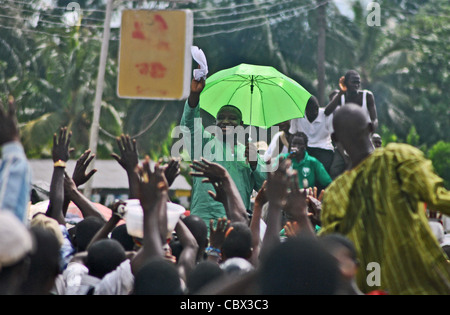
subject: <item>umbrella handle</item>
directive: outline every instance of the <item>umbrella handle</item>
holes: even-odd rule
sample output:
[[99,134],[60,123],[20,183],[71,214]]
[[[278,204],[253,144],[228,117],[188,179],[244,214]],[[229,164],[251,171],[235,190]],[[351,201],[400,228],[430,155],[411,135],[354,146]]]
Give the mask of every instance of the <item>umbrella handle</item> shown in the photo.
[[252,130],[251,126],[252,116],[252,102],[254,87],[254,77],[252,74],[251,79],[251,86],[250,84],[251,91],[250,108],[250,117],[249,126],[250,126],[248,142],[252,142],[252,137],[251,132]]

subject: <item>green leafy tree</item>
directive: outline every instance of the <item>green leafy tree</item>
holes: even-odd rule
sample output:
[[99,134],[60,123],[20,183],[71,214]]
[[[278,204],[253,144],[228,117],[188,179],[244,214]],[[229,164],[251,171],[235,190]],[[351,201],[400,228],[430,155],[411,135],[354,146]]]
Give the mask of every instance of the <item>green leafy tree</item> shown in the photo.
[[439,141],[429,149],[428,153],[428,157],[430,158],[437,173],[439,175],[444,179],[444,184],[447,189],[450,189],[450,162],[449,158],[450,154],[450,142]]

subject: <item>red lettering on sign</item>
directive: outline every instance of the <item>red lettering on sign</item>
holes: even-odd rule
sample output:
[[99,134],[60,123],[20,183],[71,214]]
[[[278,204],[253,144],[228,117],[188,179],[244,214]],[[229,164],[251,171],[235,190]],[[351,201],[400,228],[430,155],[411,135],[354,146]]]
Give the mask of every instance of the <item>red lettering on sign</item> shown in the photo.
[[154,62],[152,63],[144,63],[136,64],[135,67],[139,69],[139,73],[142,75],[149,75],[153,78],[157,79],[164,78],[166,74],[167,68],[163,66],[160,62]]
[[161,78],[165,77],[166,71],[167,70],[161,63],[157,62],[149,64],[151,65],[150,76],[153,78]]
[[139,69],[140,74],[145,75],[147,75],[148,74],[150,69],[150,65],[147,63],[139,63],[141,64],[136,64],[136,68],[140,68]]
[[154,18],[155,22],[160,26],[158,27],[160,31],[164,31],[168,29],[168,26],[166,22],[162,16],[158,14],[156,14]]
[[142,23],[136,22],[135,21],[134,26],[135,29],[132,34],[132,38],[141,40],[145,40],[145,35],[141,29],[142,25]]

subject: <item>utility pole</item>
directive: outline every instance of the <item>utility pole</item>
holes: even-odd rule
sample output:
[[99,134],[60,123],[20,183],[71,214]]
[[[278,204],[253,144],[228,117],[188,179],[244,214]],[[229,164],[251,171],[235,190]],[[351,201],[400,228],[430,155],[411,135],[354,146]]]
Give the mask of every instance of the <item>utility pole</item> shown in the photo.
[[317,97],[320,105],[323,106],[325,105],[325,57],[326,35],[326,2],[323,0],[317,0],[318,6],[317,25],[318,23],[318,35],[317,58],[317,74],[318,80]]
[[[91,151],[91,154],[96,154],[98,142],[99,126],[102,99],[103,95],[104,81],[106,65],[107,61],[110,37],[110,28],[113,5],[113,0],[106,0],[107,2],[103,31],[103,36],[101,50],[95,96],[93,118],[90,133],[90,138],[89,147]],[[92,179],[85,184],[85,187],[83,193],[89,200],[92,192]],[[95,159],[89,164],[89,171],[94,168]]]

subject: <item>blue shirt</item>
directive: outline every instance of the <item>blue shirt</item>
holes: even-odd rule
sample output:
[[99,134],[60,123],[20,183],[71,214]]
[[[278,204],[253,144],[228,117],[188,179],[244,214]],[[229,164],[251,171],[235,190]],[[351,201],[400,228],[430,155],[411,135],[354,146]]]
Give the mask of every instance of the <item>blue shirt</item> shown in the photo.
[[2,146],[2,158],[0,161],[0,209],[11,211],[24,223],[26,224],[28,203],[30,199],[31,185],[31,170],[22,146],[19,142],[8,142]]

